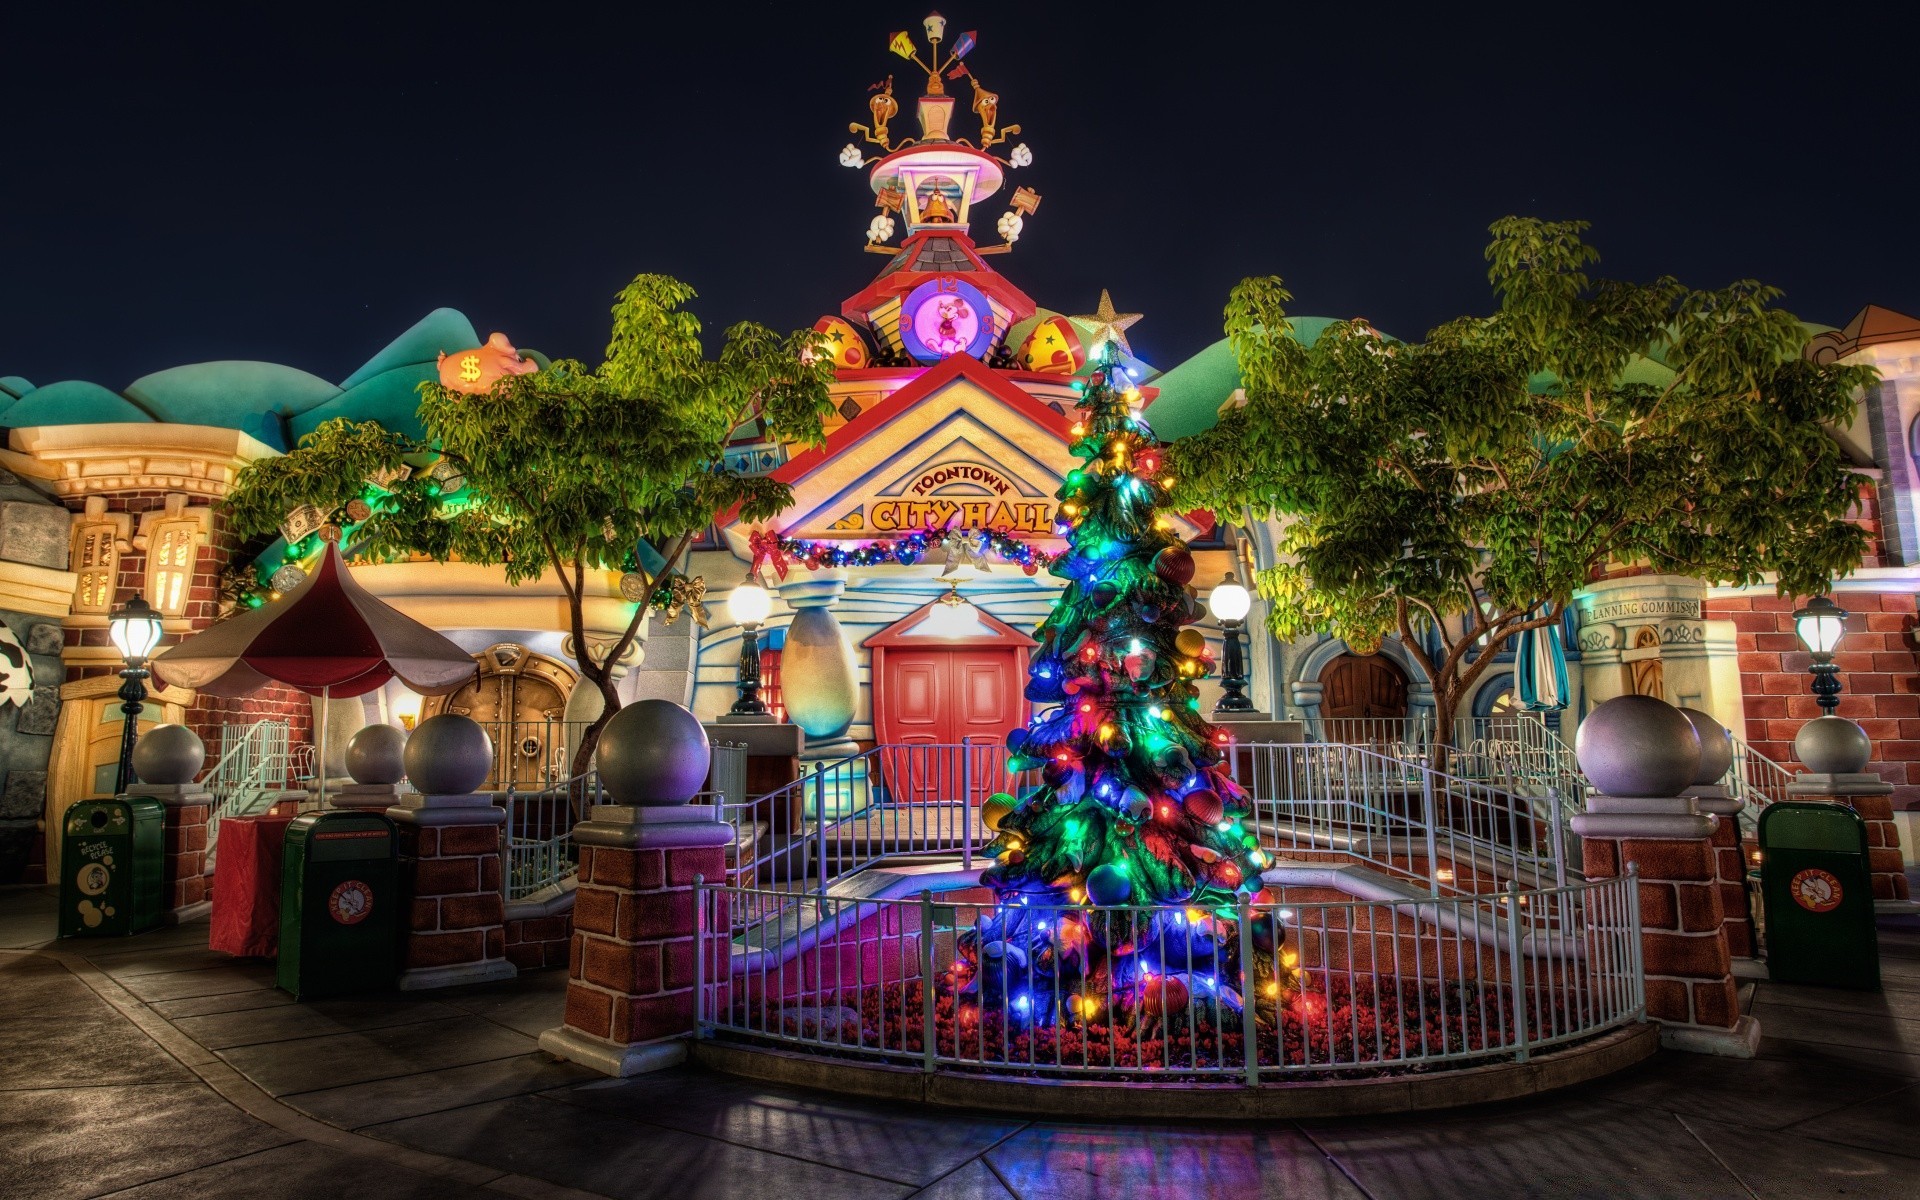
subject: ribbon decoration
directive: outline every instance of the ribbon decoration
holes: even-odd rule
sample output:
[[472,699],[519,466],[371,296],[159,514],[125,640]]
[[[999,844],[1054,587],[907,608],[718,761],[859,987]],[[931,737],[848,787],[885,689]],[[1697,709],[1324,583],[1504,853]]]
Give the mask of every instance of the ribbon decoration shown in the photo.
[[948,578],[955,575],[963,568],[972,568],[983,573],[991,571],[986,540],[980,535],[956,530],[948,533],[941,543],[941,547],[945,554],[945,566],[941,578]]
[[664,615],[668,623],[675,621],[683,609],[689,611],[693,620],[703,629],[709,628],[710,613],[703,601],[706,588],[704,577],[689,578],[683,575],[675,574],[668,584],[669,597],[664,609]]
[[786,579],[791,559],[786,543],[779,535],[769,530],[759,530],[749,534],[749,547],[752,555],[750,571],[758,573],[763,565],[772,565],[781,581]]

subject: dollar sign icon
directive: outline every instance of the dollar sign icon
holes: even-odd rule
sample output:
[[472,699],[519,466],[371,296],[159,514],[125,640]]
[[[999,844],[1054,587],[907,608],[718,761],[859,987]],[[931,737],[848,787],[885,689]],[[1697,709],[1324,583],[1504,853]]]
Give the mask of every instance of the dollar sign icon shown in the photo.
[[477,382],[481,376],[481,371],[478,355],[470,354],[461,358],[460,371],[460,376],[463,381],[470,383]]

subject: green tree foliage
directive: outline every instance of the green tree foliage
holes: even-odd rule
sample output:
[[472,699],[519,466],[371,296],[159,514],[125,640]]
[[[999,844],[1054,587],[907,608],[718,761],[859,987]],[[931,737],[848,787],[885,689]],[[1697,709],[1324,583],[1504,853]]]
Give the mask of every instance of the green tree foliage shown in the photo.
[[1310,348],[1295,340],[1285,311],[1292,298],[1277,277],[1245,279],[1231,294],[1225,324],[1243,374],[1246,403],[1172,449],[1181,502],[1232,516],[1284,517],[1280,564],[1258,574],[1279,637],[1326,631],[1364,652],[1392,632],[1433,681],[1443,742],[1458,703],[1513,635],[1557,621],[1576,590],[1611,564],[1634,564],[1717,583],[1752,585],[1773,574],[1783,595],[1817,594],[1860,562],[1866,534],[1845,519],[1863,484],[1823,425],[1847,423],[1870,368],[1816,364],[1801,357],[1805,328],[1777,304],[1780,291],[1750,280],[1702,291],[1665,277],[1643,285],[1589,276],[1598,253],[1581,239],[1586,223],[1507,218],[1492,225],[1488,275],[1500,303],[1492,316],[1454,319],[1414,346],[1385,339],[1361,320],[1331,325]]
[[[597,370],[567,359],[532,374],[503,377],[487,394],[463,394],[426,382],[417,414],[426,435],[414,440],[371,422],[329,421],[284,456],[257,461],[241,472],[224,508],[242,536],[273,530],[299,505],[314,504],[344,526],[348,502],[365,497],[374,511],[353,533],[357,558],[379,562],[412,556],[500,565],[515,585],[551,574],[566,594],[575,663],[606,699],[606,710],[583,738],[575,770],[589,759],[601,728],[619,706],[608,664],[620,662],[636,640],[648,606],[639,603],[613,646],[588,648],[583,610],[591,572],[624,569],[639,573],[650,595],[715,515],[737,506],[747,520],[765,520],[791,503],[786,485],[729,470],[722,459],[725,442],[736,428],[756,420],[775,438],[817,444],[830,403],[831,360],[814,352],[818,335],[800,331],[783,337],[753,323],[728,328],[717,358],[705,357],[698,320],[682,306],[695,296],[690,286],[666,276],[640,275],[618,295],[606,360]],[[448,470],[466,481],[451,496],[440,487]],[[403,467],[413,468],[407,477],[370,490],[369,481],[390,477]],[[424,468],[446,462],[441,480]],[[659,555],[638,553],[643,542]]]

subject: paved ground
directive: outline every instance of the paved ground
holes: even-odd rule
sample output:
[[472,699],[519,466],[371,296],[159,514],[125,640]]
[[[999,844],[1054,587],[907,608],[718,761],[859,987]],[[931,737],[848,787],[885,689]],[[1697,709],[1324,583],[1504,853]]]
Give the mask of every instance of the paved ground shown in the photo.
[[51,944],[52,898],[40,889],[1,890],[0,948],[0,1197],[442,1197],[465,1195],[808,1198],[1200,1197],[1440,1197],[1910,1198],[1920,1194],[1920,923],[1881,931],[1886,992],[1871,994],[1760,984],[1748,1000],[1767,1034],[1760,1059],[1745,1062],[1668,1054],[1611,1079],[1537,1100],[1436,1116],[1235,1126],[1126,1126],[1039,1122],[866,1103],[684,1070],[612,1083],[539,1055],[533,1035],[558,1020],[561,978],[552,972],[450,993],[294,1004],[271,986],[270,970],[206,950],[204,924],[124,940]]

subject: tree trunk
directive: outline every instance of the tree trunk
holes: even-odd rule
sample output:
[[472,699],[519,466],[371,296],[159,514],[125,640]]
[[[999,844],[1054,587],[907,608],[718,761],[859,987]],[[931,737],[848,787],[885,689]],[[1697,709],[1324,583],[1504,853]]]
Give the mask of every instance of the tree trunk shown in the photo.
[[1435,707],[1435,725],[1430,744],[1429,765],[1432,770],[1445,773],[1448,768],[1454,734],[1455,715],[1459,693],[1459,686],[1446,686],[1443,681],[1436,680],[1434,685]]
[[582,731],[581,739],[571,764],[571,775],[578,778],[592,768],[594,756],[602,732],[621,706],[616,689],[610,679],[603,674],[598,678],[589,677],[600,690],[603,700],[603,712]]

